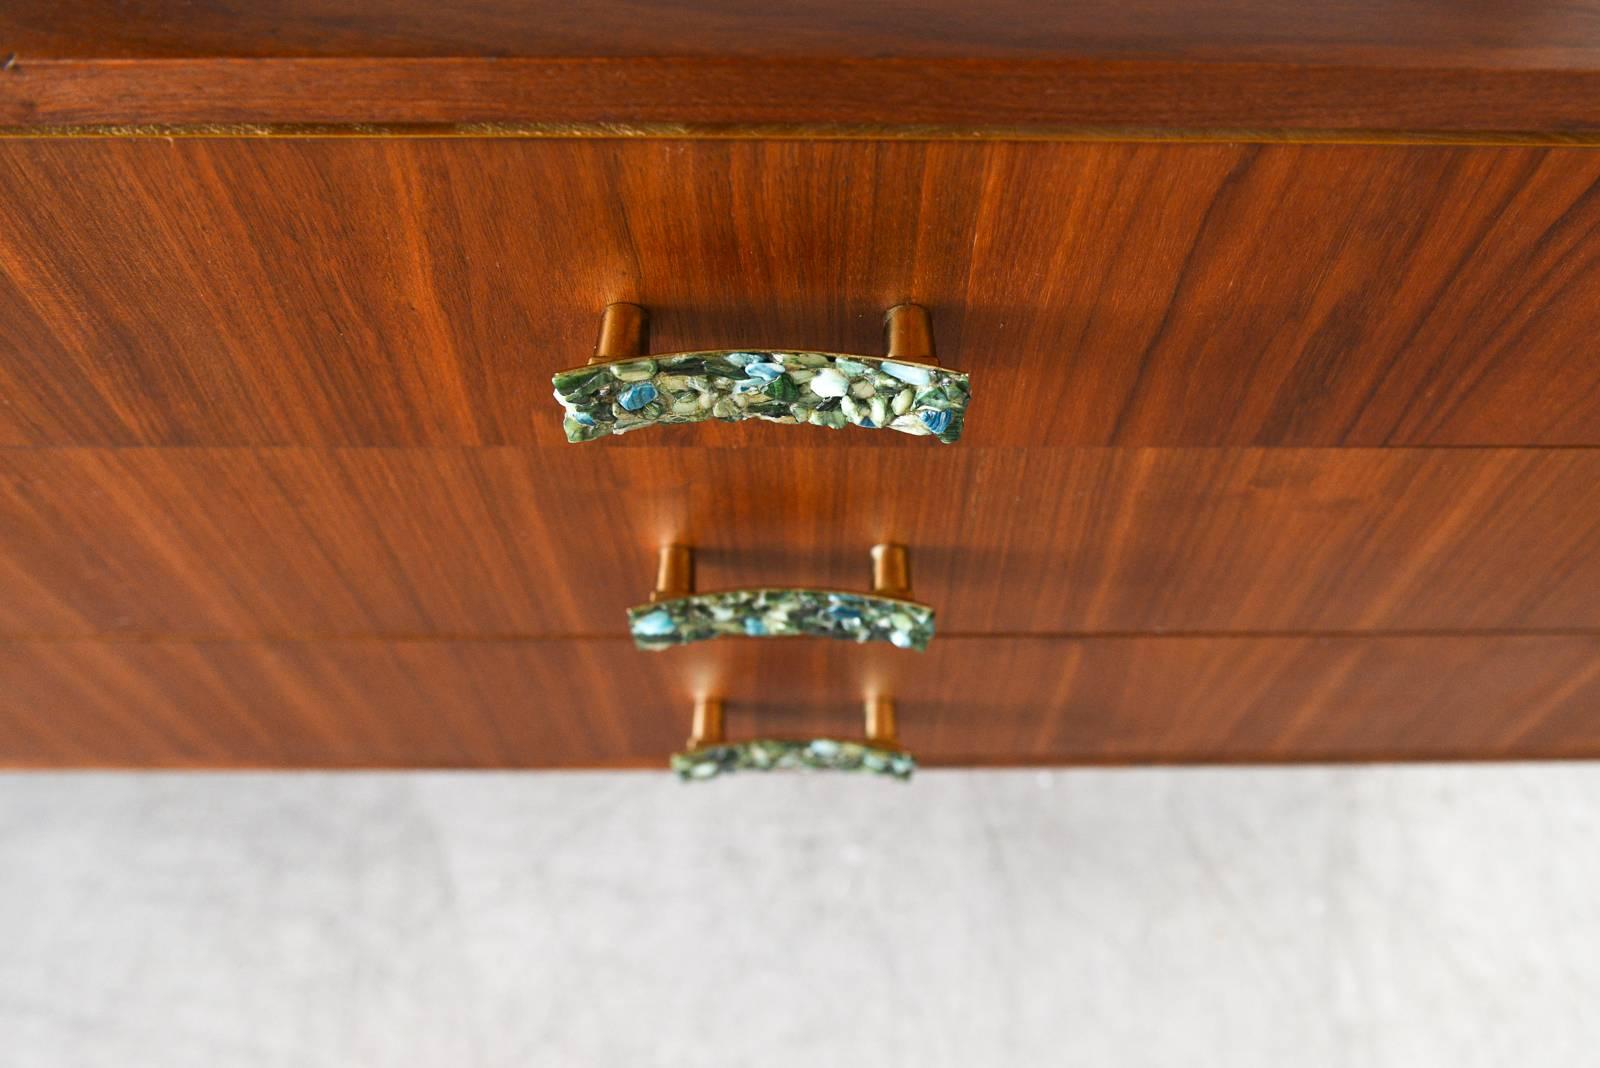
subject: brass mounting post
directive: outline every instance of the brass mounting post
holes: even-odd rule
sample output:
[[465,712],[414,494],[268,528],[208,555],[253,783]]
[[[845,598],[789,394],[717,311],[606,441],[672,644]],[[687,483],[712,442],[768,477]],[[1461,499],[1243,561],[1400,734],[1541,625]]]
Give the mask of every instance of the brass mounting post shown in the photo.
[[698,696],[696,700],[693,716],[692,731],[687,747],[691,750],[722,744],[725,740],[723,700],[718,697]]
[[878,695],[871,695],[864,702],[865,733],[867,741],[874,745],[892,749],[898,748],[894,698]]
[[646,354],[648,314],[640,305],[624,302],[608,304],[602,313],[600,330],[594,354],[588,362],[594,364],[642,356]]
[[663,546],[659,550],[656,582],[650,598],[651,602],[657,602],[690,596],[695,592],[693,551],[691,547],[676,544]]
[[888,358],[933,365],[937,365],[930,315],[926,308],[913,303],[902,303],[888,309],[884,321],[886,354]]
[[871,550],[872,570],[871,592],[876,595],[901,599],[911,599],[911,586],[908,551],[904,545],[886,543],[873,546]]

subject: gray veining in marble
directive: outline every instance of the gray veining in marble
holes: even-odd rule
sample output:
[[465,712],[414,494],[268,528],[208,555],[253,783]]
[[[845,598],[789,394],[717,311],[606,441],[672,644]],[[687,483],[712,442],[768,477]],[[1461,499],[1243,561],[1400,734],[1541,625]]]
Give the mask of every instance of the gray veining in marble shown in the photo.
[[7,1066],[628,1066],[782,1065],[963,1066],[1580,1066],[1600,1058],[1600,768],[1567,766],[923,773],[910,786],[840,776],[744,777],[688,788],[661,774],[527,775],[0,776],[0,1062]]

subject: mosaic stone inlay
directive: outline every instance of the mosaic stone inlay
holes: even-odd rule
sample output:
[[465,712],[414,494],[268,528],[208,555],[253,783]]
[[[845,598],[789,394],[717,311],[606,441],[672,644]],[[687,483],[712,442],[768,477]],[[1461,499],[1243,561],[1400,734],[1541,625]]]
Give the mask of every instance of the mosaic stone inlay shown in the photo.
[[930,436],[948,444],[959,439],[970,394],[968,375],[932,365],[807,351],[701,351],[633,359],[566,370],[552,377],[556,398],[565,410],[564,428],[569,442],[580,442],[660,424],[689,423],[710,419],[732,421],[754,418],[789,424],[807,424],[840,429],[848,425]]
[[902,780],[910,779],[916,765],[911,754],[861,742],[820,739],[797,741],[763,739],[737,743],[708,746],[672,755],[671,769],[684,781],[703,781],[734,771],[810,770],[857,771],[890,776]]
[[628,610],[630,630],[639,649],[657,650],[718,637],[822,637],[863,642],[878,640],[922,652],[934,635],[934,609],[920,603],[872,595],[813,589],[742,589],[701,594],[633,607]]

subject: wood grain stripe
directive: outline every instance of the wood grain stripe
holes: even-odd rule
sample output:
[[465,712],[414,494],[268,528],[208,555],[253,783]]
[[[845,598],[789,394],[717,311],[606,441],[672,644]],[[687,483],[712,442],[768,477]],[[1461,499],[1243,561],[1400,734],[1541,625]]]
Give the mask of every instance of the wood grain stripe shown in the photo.
[[[548,375],[588,358],[601,305],[619,299],[650,307],[656,351],[749,345],[880,352],[882,310],[905,299],[930,306],[942,360],[973,375],[974,399],[963,442],[972,445],[1600,446],[1600,153],[1582,149],[1266,145],[597,140],[80,140],[0,142],[0,445],[565,445]],[[623,438],[619,446],[790,444],[854,449],[860,434],[704,424]],[[926,443],[880,433],[873,447],[923,447]]]
[[22,59],[0,77],[0,122],[15,125],[79,123],[532,123],[863,124],[867,125],[1300,129],[1548,132],[1555,135],[1596,132],[1600,72],[1590,68],[1479,69],[1434,65],[1087,59],[692,57],[576,58],[354,58]]
[[869,545],[888,540],[910,545],[916,594],[938,608],[941,634],[1563,631],[1600,629],[1600,450],[990,449],[573,449],[84,449],[0,451],[0,634],[35,637],[542,637],[622,635],[624,609],[648,594],[657,546],[674,540],[696,545],[703,589],[780,583],[866,588]]
[[859,733],[859,698],[868,689],[898,697],[901,739],[928,764],[1600,758],[1600,637],[1141,638],[968,639],[937,643],[926,656],[818,642],[719,643],[670,655],[634,652],[626,642],[0,643],[0,763],[15,767],[664,767],[665,755],[682,744],[695,691],[723,693],[733,736]]

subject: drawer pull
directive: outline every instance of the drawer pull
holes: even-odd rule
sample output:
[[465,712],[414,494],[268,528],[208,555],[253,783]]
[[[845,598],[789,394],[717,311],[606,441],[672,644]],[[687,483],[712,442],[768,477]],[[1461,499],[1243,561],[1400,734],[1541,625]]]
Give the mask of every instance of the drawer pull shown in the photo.
[[902,545],[876,545],[872,550],[873,585],[870,593],[814,588],[756,587],[705,593],[694,593],[692,548],[674,545],[661,548],[656,586],[649,603],[628,608],[629,629],[639,649],[658,650],[720,637],[821,637],[862,642],[882,640],[901,648],[924,650],[934,634],[934,609],[911,599],[908,554]]
[[877,357],[778,349],[734,349],[646,355],[647,311],[636,304],[615,303],[604,308],[595,355],[586,366],[554,374],[555,397],[565,410],[564,427],[569,442],[582,442],[655,425],[752,419],[840,428],[890,429],[952,443],[960,437],[970,394],[968,375],[937,366],[928,311],[912,303],[891,307],[885,315],[886,357]]
[[827,770],[864,772],[908,780],[917,766],[913,756],[899,747],[896,737],[894,701],[888,697],[874,696],[864,702],[865,740],[818,738],[800,740],[760,739],[732,743],[725,741],[723,704],[720,698],[703,697],[696,701],[692,733],[685,751],[671,755],[670,767],[683,781],[703,781],[737,771]]

